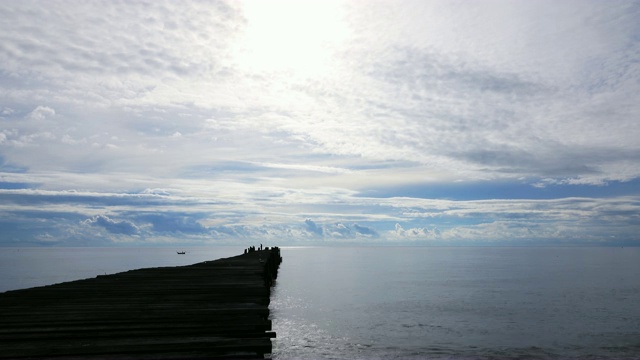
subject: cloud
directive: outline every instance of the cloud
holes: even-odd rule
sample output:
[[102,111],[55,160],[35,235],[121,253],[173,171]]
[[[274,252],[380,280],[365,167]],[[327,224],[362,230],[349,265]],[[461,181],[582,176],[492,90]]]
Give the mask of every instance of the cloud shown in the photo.
[[615,235],[618,240],[634,238],[640,165],[640,119],[639,24],[640,8],[636,2],[534,1],[460,3],[455,1],[335,2],[299,6],[218,1],[175,3],[54,0],[48,7],[32,1],[0,3],[0,212],[20,226],[9,227],[11,241],[58,238],[60,244],[81,244],[91,238],[102,245],[133,238],[137,241],[227,241],[266,238],[288,242],[355,241],[494,241],[556,238],[578,242]]
[[31,120],[40,121],[44,120],[51,117],[55,116],[55,110],[52,108],[45,106],[38,106],[38,107],[28,114],[27,118]]
[[323,235],[323,231],[322,227],[318,226],[315,222],[310,219],[306,219],[305,222],[306,227],[308,231],[319,236],[321,236]]
[[134,216],[140,221],[150,222],[152,226],[152,231],[160,233],[174,233],[197,234],[205,234],[209,232],[208,229],[198,222],[200,216],[193,214],[173,213],[137,214]]
[[327,224],[323,226],[323,233],[326,239],[332,239],[337,240],[350,239],[373,238],[377,238],[379,235],[374,229],[354,223],[349,225],[341,222],[335,222],[337,223]]
[[109,232],[115,234],[133,235],[139,232],[139,228],[135,224],[131,222],[126,220],[122,220],[118,221],[110,218],[104,215],[98,215],[84,221],[84,223],[95,226],[101,226]]
[[[638,48],[635,38],[634,5],[603,6],[593,1],[574,6],[517,2],[506,8],[488,4],[465,6],[447,2],[388,4],[351,4],[316,8],[323,21],[349,20],[334,40],[310,32],[307,36],[329,43],[332,70],[301,78],[245,66],[239,61],[259,43],[246,42],[260,22],[260,12],[248,5],[207,1],[191,6],[98,3],[78,5],[62,0],[52,9],[4,3],[6,36],[5,73],[25,81],[6,82],[4,93],[13,97],[12,114],[43,118],[45,109],[55,109],[56,124],[45,128],[17,124],[10,134],[4,132],[3,153],[27,167],[42,168],[54,163],[69,171],[123,171],[142,167],[159,175],[182,171],[189,166],[205,169],[216,152],[217,162],[244,162],[271,169],[267,176],[291,169],[298,177],[306,171],[336,176],[352,174],[376,161],[414,162],[441,178],[587,177],[593,181],[629,179],[640,175],[629,155],[639,152],[631,120],[639,114],[632,95],[637,84],[631,61]],[[607,133],[599,131],[603,118],[610,119]],[[558,27],[554,35],[540,18]],[[23,87],[40,77],[39,86]],[[19,92],[11,87],[23,84]]]
[[[408,197],[365,197],[326,190],[322,193],[309,192],[271,198],[255,191],[254,187],[236,188],[234,192],[202,193],[191,184],[184,188],[145,191],[136,194],[60,192],[23,188],[0,189],[0,208],[3,245],[41,239],[45,233],[55,238],[60,245],[84,245],[88,242],[105,246],[126,241],[142,244],[157,242],[214,243],[234,244],[249,241],[270,241],[281,245],[331,243],[337,242],[374,243],[394,242],[399,243],[460,244],[465,243],[507,244],[556,241],[565,244],[595,244],[625,241],[630,244],[639,230],[639,201],[637,195],[615,196],[615,192],[600,198],[583,197],[540,199],[451,200]],[[315,220],[308,217],[300,219],[300,212],[311,213]],[[196,192],[186,197],[187,191]]]
[[402,239],[419,240],[432,240],[440,238],[440,231],[436,228],[432,229],[420,228],[416,228],[404,229],[400,224],[396,223],[395,226],[395,234],[398,238]]
[[378,232],[371,228],[356,224],[352,224],[352,227],[356,234],[367,237],[377,238],[379,236]]
[[[123,4],[108,2],[98,2],[79,4],[67,1],[57,1],[56,6],[41,7],[28,3],[17,5],[4,4],[3,9],[6,14],[4,27],[6,48],[11,49],[5,56],[7,67],[18,71],[23,68],[30,68],[34,71],[61,78],[73,73],[89,73],[100,77],[117,73],[124,74],[156,75],[173,74],[182,76],[202,69],[206,64],[201,63],[202,56],[225,46],[226,39],[233,36],[232,24],[225,19],[235,17],[233,5],[225,2],[203,2],[199,4],[181,5],[166,3],[137,3]],[[38,26],[31,26],[30,20],[38,20]],[[78,33],[76,26],[84,30]],[[41,46],[43,42],[52,46]]]
[[2,118],[5,116],[9,116],[16,112],[15,111],[15,110],[11,108],[7,107],[2,107],[2,110],[0,111],[0,115],[2,115],[3,117],[0,117],[0,119],[4,119]]
[[477,96],[485,92],[506,94],[524,98],[548,91],[543,84],[524,79],[522,75],[515,72],[507,72],[498,69],[484,68],[480,65],[466,63],[462,60],[456,60],[447,55],[430,52],[414,47],[401,47],[394,50],[393,55],[386,57],[384,62],[374,63],[371,75],[376,78],[397,87],[407,87],[411,90],[416,91],[428,89],[439,91],[444,91],[446,95],[450,95],[454,92],[463,92]]
[[288,164],[266,163],[262,163],[261,165],[266,167],[280,169],[287,169],[294,170],[307,171],[327,173],[334,174],[348,173],[352,172],[348,169],[334,167],[313,165],[299,164]]

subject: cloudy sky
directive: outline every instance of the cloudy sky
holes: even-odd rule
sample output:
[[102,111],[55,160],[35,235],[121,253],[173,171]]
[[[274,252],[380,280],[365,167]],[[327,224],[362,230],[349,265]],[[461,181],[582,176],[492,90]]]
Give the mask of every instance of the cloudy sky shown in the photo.
[[516,1],[155,1],[0,1],[0,246],[68,245],[73,246],[255,244],[419,244],[436,245],[541,244],[640,245],[640,1]]

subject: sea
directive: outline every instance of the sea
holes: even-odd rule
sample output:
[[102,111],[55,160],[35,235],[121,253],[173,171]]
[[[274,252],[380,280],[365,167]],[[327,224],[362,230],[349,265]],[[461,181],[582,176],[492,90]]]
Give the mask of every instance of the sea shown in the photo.
[[[277,337],[273,341],[272,359],[634,359],[640,359],[640,247],[281,247],[283,261],[271,297],[271,317]],[[211,247],[207,248],[186,248],[186,255],[177,255],[175,249],[161,248],[9,248],[0,253],[0,291],[43,285],[146,267],[184,265],[241,254],[244,247]]]

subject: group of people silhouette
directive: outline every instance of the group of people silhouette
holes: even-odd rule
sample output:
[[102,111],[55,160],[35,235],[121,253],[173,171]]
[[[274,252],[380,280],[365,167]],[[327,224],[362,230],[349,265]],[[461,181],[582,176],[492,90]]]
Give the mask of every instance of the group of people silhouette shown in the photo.
[[[244,250],[244,254],[245,254],[257,251],[258,250],[263,250],[263,246],[261,243],[259,247],[257,250],[255,246],[251,246],[248,248]],[[269,250],[269,247],[266,247],[265,250]]]

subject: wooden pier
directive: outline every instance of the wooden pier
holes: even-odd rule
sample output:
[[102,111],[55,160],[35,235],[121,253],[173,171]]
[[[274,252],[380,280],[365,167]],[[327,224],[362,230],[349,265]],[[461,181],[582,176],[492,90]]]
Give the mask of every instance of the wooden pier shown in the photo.
[[232,358],[249,359],[262,358],[272,350],[271,338],[275,337],[269,318],[270,287],[276,277],[281,258],[278,247],[266,250],[247,251],[244,255],[186,266],[142,269],[42,287],[0,293],[0,359],[193,359]]

